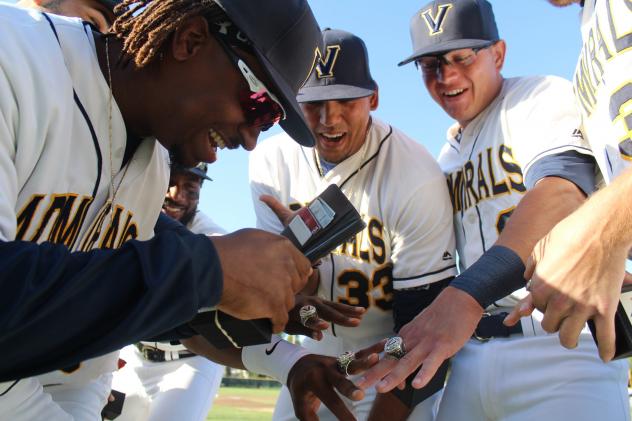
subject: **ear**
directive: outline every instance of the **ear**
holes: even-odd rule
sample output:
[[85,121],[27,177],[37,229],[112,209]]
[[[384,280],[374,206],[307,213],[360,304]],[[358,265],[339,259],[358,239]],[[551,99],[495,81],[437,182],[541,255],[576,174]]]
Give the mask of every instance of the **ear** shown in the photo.
[[205,18],[201,16],[195,16],[186,20],[175,30],[171,44],[171,48],[173,56],[176,61],[184,61],[195,55],[208,43],[211,36],[207,22]]
[[504,64],[506,51],[506,44],[504,40],[500,40],[490,48],[492,49],[496,69],[499,71],[501,70]]
[[370,109],[371,111],[375,111],[378,107],[379,103],[379,88],[376,83],[375,92],[371,95],[370,100]]

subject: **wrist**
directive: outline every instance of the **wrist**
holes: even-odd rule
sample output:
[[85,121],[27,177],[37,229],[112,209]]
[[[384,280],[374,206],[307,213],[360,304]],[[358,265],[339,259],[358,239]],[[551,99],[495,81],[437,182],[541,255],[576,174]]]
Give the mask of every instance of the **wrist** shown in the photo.
[[495,245],[486,252],[471,266],[452,281],[450,286],[469,294],[483,309],[500,299],[525,286],[526,282],[524,278],[525,266],[520,257],[511,249],[503,246]]
[[279,336],[273,335],[272,341],[268,344],[245,347],[242,350],[242,361],[247,370],[260,374],[267,375],[274,378],[284,385],[287,384],[288,375],[296,363],[303,357],[309,354],[307,350],[282,339]]

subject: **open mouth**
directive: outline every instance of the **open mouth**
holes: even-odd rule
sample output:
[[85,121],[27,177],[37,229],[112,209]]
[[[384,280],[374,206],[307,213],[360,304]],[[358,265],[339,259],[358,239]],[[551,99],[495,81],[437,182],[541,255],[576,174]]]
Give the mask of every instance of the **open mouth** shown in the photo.
[[445,96],[449,98],[453,98],[458,96],[465,92],[465,89],[456,89],[452,90],[443,92],[443,96]]
[[209,141],[214,148],[223,149],[227,147],[227,143],[221,134],[215,130],[211,128],[208,131],[208,133]]
[[335,143],[339,142],[345,137],[346,133],[319,133],[320,137],[323,138],[324,141],[329,142]]

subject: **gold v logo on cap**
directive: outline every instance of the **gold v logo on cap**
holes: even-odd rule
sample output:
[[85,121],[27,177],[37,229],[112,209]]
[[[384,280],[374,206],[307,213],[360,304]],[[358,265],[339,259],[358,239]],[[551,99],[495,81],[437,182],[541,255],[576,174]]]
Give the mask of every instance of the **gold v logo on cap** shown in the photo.
[[436,16],[432,16],[432,9],[428,9],[422,13],[425,22],[428,27],[430,36],[438,35],[443,32],[443,25],[445,21],[448,11],[454,6],[451,4],[446,4],[438,6]]
[[334,68],[341,49],[340,45],[330,45],[326,47],[326,55],[324,59],[320,50],[317,50],[317,55],[316,74],[319,79],[325,78],[334,77]]

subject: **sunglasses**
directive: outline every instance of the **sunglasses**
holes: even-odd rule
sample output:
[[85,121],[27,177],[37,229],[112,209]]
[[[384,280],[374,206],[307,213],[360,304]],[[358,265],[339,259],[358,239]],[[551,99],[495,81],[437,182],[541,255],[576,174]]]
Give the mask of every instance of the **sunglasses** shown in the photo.
[[491,47],[495,43],[491,43],[482,47],[462,49],[449,52],[445,54],[432,56],[426,56],[418,58],[415,62],[416,67],[419,68],[424,76],[436,76],[442,65],[450,66],[451,65],[460,68],[465,68],[471,65],[475,62],[478,52],[484,49]]
[[239,96],[239,101],[247,122],[250,127],[258,127],[262,131],[266,131],[281,120],[286,119],[286,114],[282,105],[278,99],[255,75],[247,65],[219,35],[216,39],[239,70],[249,86],[249,91],[244,90]]

